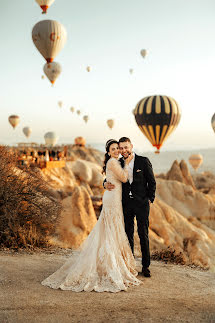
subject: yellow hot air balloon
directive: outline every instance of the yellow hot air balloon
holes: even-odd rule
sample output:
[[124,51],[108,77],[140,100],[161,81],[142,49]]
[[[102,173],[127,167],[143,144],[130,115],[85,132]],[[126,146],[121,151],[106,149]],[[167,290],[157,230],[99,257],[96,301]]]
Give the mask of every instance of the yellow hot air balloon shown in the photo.
[[156,153],[159,153],[159,150],[167,138],[177,126],[179,122],[181,117],[181,113],[178,105],[174,99],[167,96],[156,95],[152,96],[146,97],[139,101],[135,109],[134,113],[136,122],[142,132],[151,143],[154,147],[158,147]]
[[87,72],[91,72],[92,68],[89,66],[86,67]]
[[58,139],[58,137],[55,132],[47,132],[44,136],[45,141],[46,145],[50,146],[54,146],[56,143]]
[[140,52],[141,56],[144,58],[147,56],[148,52],[146,49],[142,49]]
[[62,101],[58,101],[58,104],[61,109],[63,105],[63,102]]
[[15,129],[15,127],[19,124],[20,120],[20,117],[16,115],[11,115],[11,117],[10,115],[8,119],[9,121],[9,122],[14,129]]
[[112,119],[108,119],[107,122],[108,127],[111,129],[114,127],[114,120]]
[[48,63],[52,62],[54,59],[64,46],[67,38],[67,34],[65,29],[63,25],[58,22],[54,20],[43,20],[39,22],[33,27],[32,34],[32,38],[35,45],[38,50]]
[[87,123],[89,119],[89,116],[85,115],[84,117],[83,115],[83,120]]
[[61,72],[62,68],[61,70],[61,65],[59,63],[55,62],[50,62],[52,63],[47,63],[45,64],[43,69],[45,74],[52,84],[54,84],[56,80],[59,76]]
[[189,162],[191,166],[192,166],[194,170],[197,170],[202,163],[203,161],[203,156],[200,154],[192,154],[189,158]]
[[70,110],[73,114],[75,112],[75,108],[74,107],[70,107]]
[[79,110],[77,110],[77,114],[80,115],[81,113],[81,111]]
[[24,135],[28,138],[28,136],[29,138],[32,132],[32,129],[29,127],[24,127],[23,130]]
[[46,14],[47,13],[47,9],[52,5],[55,0],[35,0],[39,5],[43,11],[42,14]]
[[215,133],[215,114],[214,114],[211,120],[211,124],[214,131]]

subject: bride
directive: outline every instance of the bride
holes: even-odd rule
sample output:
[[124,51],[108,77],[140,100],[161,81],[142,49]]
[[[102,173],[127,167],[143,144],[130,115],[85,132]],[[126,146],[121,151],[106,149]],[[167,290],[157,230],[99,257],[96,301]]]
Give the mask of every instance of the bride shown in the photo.
[[81,250],[70,257],[63,266],[46,279],[42,281],[42,285],[56,289],[69,290],[77,292],[85,291],[108,292],[118,292],[126,289],[131,285],[139,285],[140,281],[136,278],[137,274],[135,267],[135,261],[125,232],[122,205],[122,182],[127,182],[128,176],[128,165],[134,156],[130,155],[125,161],[125,166],[123,170],[118,160],[119,154],[119,149],[118,142],[112,138],[106,142],[106,152],[103,170],[106,174],[106,179],[115,185],[115,189],[111,191],[105,191],[103,198],[103,207],[99,219],[90,234],[81,247]]

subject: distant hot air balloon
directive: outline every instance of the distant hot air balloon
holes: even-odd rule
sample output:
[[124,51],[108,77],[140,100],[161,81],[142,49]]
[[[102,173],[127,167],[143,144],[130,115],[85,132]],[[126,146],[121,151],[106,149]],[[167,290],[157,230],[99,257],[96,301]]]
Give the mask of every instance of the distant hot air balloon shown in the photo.
[[70,107],[70,110],[73,114],[75,110],[75,108],[74,107]]
[[35,0],[39,5],[43,11],[42,14],[46,14],[47,12],[47,10],[52,4],[55,0]]
[[144,59],[146,57],[148,53],[146,49],[142,49],[140,52],[141,55]]
[[133,74],[134,69],[133,71],[133,69],[129,69],[129,73],[132,74]]
[[46,145],[50,146],[54,146],[56,143],[58,139],[58,137],[55,132],[47,132],[44,136],[45,141]]
[[89,66],[86,67],[87,72],[91,72],[92,68]]
[[158,147],[156,153],[159,153],[159,150],[167,138],[177,126],[180,120],[181,116],[180,110],[178,105],[174,99],[170,97],[158,95],[146,97],[139,101],[135,109],[134,113],[137,124],[142,132],[151,143],[154,147]]
[[56,80],[60,74],[62,69],[61,70],[61,65],[59,63],[55,62],[50,62],[52,63],[47,63],[45,64],[43,69],[45,74],[52,84],[54,84]]
[[29,127],[24,127],[23,130],[24,135],[28,138],[31,134],[32,133],[32,129]]
[[11,124],[14,129],[15,129],[15,127],[19,124],[20,120],[20,117],[16,115],[10,115],[8,119],[10,124]]
[[79,110],[77,110],[77,114],[80,115],[81,113],[81,111]]
[[113,119],[109,119],[108,121],[107,119],[107,124],[110,129],[112,129],[114,126],[114,120]]
[[43,79],[45,79],[45,76],[43,75],[40,77]]
[[189,157],[189,162],[191,166],[192,166],[194,170],[197,170],[202,163],[203,161],[203,156],[200,154],[194,154]]
[[89,116],[85,115],[84,117],[83,115],[83,120],[87,123],[89,119]]
[[58,104],[61,109],[63,105],[63,101],[58,101]]
[[35,45],[38,50],[48,63],[52,62],[54,59],[64,46],[67,38],[67,34],[66,30],[63,25],[58,22],[54,20],[43,20],[39,22],[33,27],[32,34],[32,38]]
[[214,131],[215,133],[215,114],[214,114],[211,120],[211,124]]

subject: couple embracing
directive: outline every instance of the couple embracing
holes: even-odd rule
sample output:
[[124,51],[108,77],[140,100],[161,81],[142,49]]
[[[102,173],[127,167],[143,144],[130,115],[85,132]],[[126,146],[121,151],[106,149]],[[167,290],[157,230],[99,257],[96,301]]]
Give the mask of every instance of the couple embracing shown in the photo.
[[[62,267],[42,282],[43,285],[56,289],[69,290],[77,292],[83,291],[110,292],[118,292],[126,289],[132,285],[139,285],[141,282],[137,277],[135,261],[133,254],[134,248],[134,219],[136,215],[142,255],[142,270],[141,274],[146,277],[150,277],[150,257],[148,231],[149,221],[149,213],[150,203],[154,202],[156,185],[151,163],[148,158],[139,156],[133,153],[133,147],[130,139],[126,137],[122,137],[119,142],[113,139],[108,140],[106,144],[106,150],[103,171],[106,175],[106,179],[103,184],[106,189],[103,198],[103,207],[99,219],[88,237],[82,245],[79,251],[72,255]],[[118,158],[120,153],[123,158]]]

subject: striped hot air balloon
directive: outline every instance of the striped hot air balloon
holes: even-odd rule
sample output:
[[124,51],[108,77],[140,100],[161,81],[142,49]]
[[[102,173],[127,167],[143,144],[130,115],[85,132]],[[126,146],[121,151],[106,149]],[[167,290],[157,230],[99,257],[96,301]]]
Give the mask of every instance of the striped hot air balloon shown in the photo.
[[181,116],[180,110],[178,105],[176,101],[172,98],[167,96],[156,95],[152,96],[146,97],[139,101],[134,111],[136,122],[142,132],[157,150],[156,153],[159,153],[159,151],[164,142],[167,138],[177,126],[180,120]]
[[194,170],[197,170],[202,163],[203,161],[203,156],[200,154],[192,154],[189,158],[189,162],[191,166],[192,166]]
[[8,120],[12,127],[15,129],[15,127],[19,124],[20,120],[20,117],[16,115],[13,115],[9,116]]

